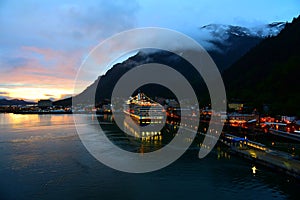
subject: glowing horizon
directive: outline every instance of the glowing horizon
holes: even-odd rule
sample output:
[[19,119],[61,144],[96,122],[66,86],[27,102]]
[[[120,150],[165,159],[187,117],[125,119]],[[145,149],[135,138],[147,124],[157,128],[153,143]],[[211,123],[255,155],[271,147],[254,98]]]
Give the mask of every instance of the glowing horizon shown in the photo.
[[38,100],[45,99],[57,100],[66,98],[72,96],[73,88],[69,89],[61,89],[41,88],[14,88],[12,89],[0,88],[0,90],[6,92],[6,93],[8,97],[7,99],[21,99],[23,100],[37,102]]

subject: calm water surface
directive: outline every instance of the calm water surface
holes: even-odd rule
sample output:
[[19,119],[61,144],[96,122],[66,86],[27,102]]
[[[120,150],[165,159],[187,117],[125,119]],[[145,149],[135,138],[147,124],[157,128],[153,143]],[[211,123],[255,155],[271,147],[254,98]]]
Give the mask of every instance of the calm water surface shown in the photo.
[[[116,171],[107,167],[96,160],[85,149],[76,133],[72,115],[26,115],[0,114],[0,199],[106,199],[239,199],[298,199],[300,183],[282,174],[257,165],[258,171],[254,176],[251,169],[254,163],[230,155],[220,147],[216,148],[204,159],[197,159],[198,149],[194,146],[178,160],[166,168],[155,172],[144,174],[130,174]],[[106,129],[111,137],[122,145],[130,145],[130,140],[126,140],[113,125],[107,124]],[[93,126],[93,124],[82,124],[82,126]],[[90,119],[90,116],[83,116]],[[102,119],[109,122],[109,119]]]

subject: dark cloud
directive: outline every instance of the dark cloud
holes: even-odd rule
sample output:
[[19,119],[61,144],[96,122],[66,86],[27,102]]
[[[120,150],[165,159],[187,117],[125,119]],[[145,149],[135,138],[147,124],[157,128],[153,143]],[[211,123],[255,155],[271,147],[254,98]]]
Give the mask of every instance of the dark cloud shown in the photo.
[[15,54],[21,46],[34,46],[45,47],[55,49],[68,50],[80,47],[85,47],[89,48],[96,43],[107,38],[107,37],[117,33],[134,27],[136,23],[136,14],[139,9],[139,4],[135,1],[122,0],[112,1],[103,0],[93,1],[54,1],[45,2],[35,1],[17,2],[19,1],[7,1],[4,6],[0,7],[0,23],[2,27],[6,27],[0,32],[0,43],[5,46],[5,50],[11,54]]
[[4,70],[11,69],[26,65],[29,61],[29,59],[27,58],[22,57],[6,56],[1,56],[0,59],[1,70]]
[[9,97],[9,93],[8,92],[0,91],[0,99],[8,99]]
[[4,92],[0,91],[0,95],[8,95],[9,93],[8,92]]
[[85,37],[89,37],[94,36],[99,39],[100,38],[102,39],[119,32],[134,27],[136,20],[136,14],[139,8],[139,4],[135,1],[128,1],[124,0],[118,1],[113,1],[101,0],[103,1],[87,2],[84,6],[79,4],[66,5],[62,6],[62,16],[66,23],[68,24],[71,31],[70,34],[76,39]]
[[[50,94],[45,94],[43,95],[53,101],[56,100],[58,100],[58,98],[54,95]],[[67,98],[72,97],[72,94],[61,94],[61,97],[59,99],[63,99]]]
[[44,94],[44,96],[49,97],[53,97],[55,95],[49,94]]

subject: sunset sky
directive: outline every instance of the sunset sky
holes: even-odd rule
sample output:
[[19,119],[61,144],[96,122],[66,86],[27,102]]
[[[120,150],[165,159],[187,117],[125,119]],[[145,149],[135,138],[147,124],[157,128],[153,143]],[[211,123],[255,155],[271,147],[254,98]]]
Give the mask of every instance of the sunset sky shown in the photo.
[[[34,101],[41,99],[58,99],[70,96],[73,92],[73,84],[78,68],[91,49],[100,42],[117,33],[134,28],[151,26],[168,28],[176,30],[192,36],[196,34],[199,27],[213,23],[240,25],[246,27],[278,21],[290,21],[300,13],[300,0],[294,0],[285,1],[279,0],[268,0],[264,1],[258,0],[247,1],[229,0],[224,1],[202,0],[193,0],[189,1],[175,0],[158,1],[154,0],[139,0],[135,1],[123,0],[84,1],[64,0],[50,1],[26,0],[22,1],[10,0],[0,0],[0,98],[19,98]],[[91,84],[94,80],[86,81],[86,85]]]

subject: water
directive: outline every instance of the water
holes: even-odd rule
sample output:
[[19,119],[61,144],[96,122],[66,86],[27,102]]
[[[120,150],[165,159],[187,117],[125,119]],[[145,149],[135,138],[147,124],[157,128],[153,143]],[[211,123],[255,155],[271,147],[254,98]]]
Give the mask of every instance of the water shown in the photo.
[[[24,115],[0,114],[0,199],[172,199],[297,199],[300,183],[285,175],[256,165],[257,173],[253,174],[251,169],[254,163],[230,155],[220,147],[216,148],[205,158],[200,160],[197,156],[198,148],[192,148],[188,151],[178,160],[166,168],[155,172],[143,174],[128,174],[111,169],[100,163],[89,154],[77,136],[74,125],[72,115]],[[113,125],[107,125],[116,140],[126,145],[124,137],[117,133]]]

